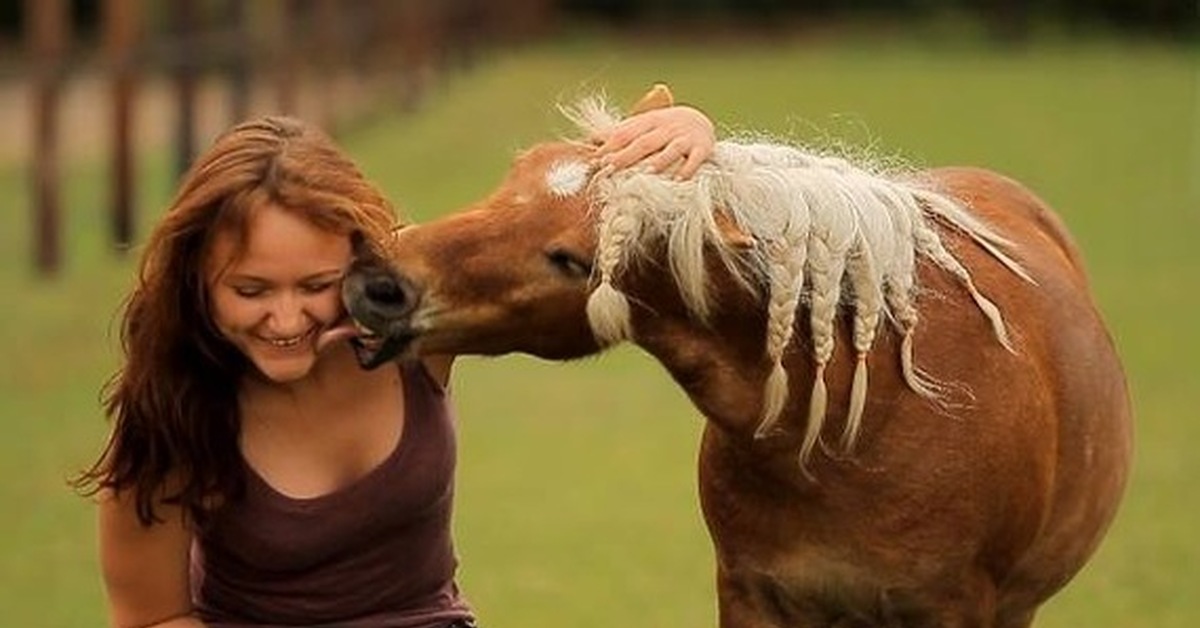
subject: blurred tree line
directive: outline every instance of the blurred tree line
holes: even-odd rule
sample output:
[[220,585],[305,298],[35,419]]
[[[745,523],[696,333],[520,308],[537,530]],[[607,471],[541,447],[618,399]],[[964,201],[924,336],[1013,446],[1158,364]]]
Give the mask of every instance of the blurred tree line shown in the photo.
[[1019,37],[1027,34],[1033,24],[1041,22],[1058,22],[1069,28],[1098,25],[1121,30],[1172,36],[1192,36],[1200,34],[1200,3],[1195,0],[558,0],[559,9],[571,15],[600,18],[615,23],[623,23],[681,17],[727,18],[750,23],[786,23],[799,21],[848,20],[864,17],[901,20],[935,17],[941,14],[973,15],[986,22],[999,34]]
[[[927,18],[945,14],[976,16],[1001,35],[1024,36],[1035,23],[1060,23],[1068,29],[1096,26],[1137,33],[1171,36],[1200,36],[1200,1],[1196,0],[546,0],[547,8],[561,16],[583,19],[597,19],[620,25],[675,19],[725,19],[747,24],[787,24],[791,22],[818,22],[822,20],[851,20],[862,17],[902,20]],[[25,6],[30,0],[0,0],[0,45],[19,42]],[[69,0],[75,31],[86,39],[94,32],[103,0]],[[167,0],[147,0],[145,6],[153,13],[161,13]]]

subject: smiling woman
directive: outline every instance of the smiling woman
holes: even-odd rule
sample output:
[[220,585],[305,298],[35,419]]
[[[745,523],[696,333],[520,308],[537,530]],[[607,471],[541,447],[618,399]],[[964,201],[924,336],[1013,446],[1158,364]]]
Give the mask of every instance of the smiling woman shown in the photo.
[[126,304],[123,332],[125,363],[107,391],[107,410],[115,423],[105,453],[78,484],[99,497],[101,562],[114,626],[183,625],[239,626],[324,622],[363,626],[398,625],[429,628],[473,624],[472,613],[456,590],[454,549],[448,533],[455,457],[453,421],[443,398],[444,369],[417,364],[369,372],[360,369],[345,339],[356,332],[345,320],[338,289],[351,257],[351,233],[378,237],[396,222],[391,206],[325,135],[295,119],[267,118],[242,124],[221,137],[188,173],[172,205],[147,242],[137,286]]
[[[373,370],[360,369],[358,358],[377,348],[344,316],[341,281],[353,258],[380,257],[367,243],[383,242],[397,222],[389,203],[327,136],[295,119],[266,118],[241,124],[222,136],[187,174],[171,207],[148,239],[136,287],[127,300],[123,321],[124,364],[105,393],[113,430],[103,455],[77,482],[82,492],[98,496],[101,561],[114,626],[195,626],[336,625],[351,628],[460,628],[474,626],[474,616],[456,584],[457,559],[450,533],[457,436],[444,388],[453,357],[435,356]],[[710,122],[695,110],[679,108],[641,121],[648,131],[674,127],[700,134],[671,149],[704,157],[711,148]],[[411,301],[393,282],[366,282],[360,286],[374,301],[401,312]],[[625,140],[611,143],[615,161],[641,158],[674,141],[681,133],[669,130],[627,152]],[[580,186],[579,174],[564,173],[562,186]]]

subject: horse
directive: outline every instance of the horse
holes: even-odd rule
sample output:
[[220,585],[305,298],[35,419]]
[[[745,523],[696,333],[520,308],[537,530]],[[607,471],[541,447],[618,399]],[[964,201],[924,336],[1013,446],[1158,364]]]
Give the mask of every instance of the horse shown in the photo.
[[[1131,460],[1132,412],[1123,367],[1091,294],[1082,256],[1063,223],[1042,199],[1013,179],[982,168],[890,169],[783,142],[723,139],[702,169],[688,182],[634,168],[615,172],[596,165],[589,142],[567,138],[535,145],[518,156],[500,186],[480,202],[430,223],[400,227],[387,242],[355,242],[356,257],[341,286],[345,303],[362,335],[354,342],[365,367],[416,354],[530,354],[557,361],[595,354],[620,341],[631,341],[659,361],[705,418],[698,465],[700,506],[715,549],[719,625],[723,628],[860,627],[1024,628],[1032,625],[1038,608],[1074,578],[1101,543],[1123,497]],[[584,136],[618,122],[621,113],[595,97],[567,111]]]

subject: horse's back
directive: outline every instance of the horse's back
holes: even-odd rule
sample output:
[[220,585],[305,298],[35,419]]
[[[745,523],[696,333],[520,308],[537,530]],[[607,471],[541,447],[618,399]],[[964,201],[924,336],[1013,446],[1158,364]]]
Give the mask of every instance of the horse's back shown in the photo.
[[1018,181],[990,170],[971,167],[946,167],[929,172],[944,191],[966,203],[979,215],[1008,235],[1024,242],[1023,249],[1034,245],[1040,253],[1053,253],[1062,256],[1064,265],[1072,271],[1076,280],[1087,286],[1086,271],[1082,256],[1069,231],[1059,216],[1039,197]]
[[1031,373],[1019,380],[994,382],[1015,400],[1021,393],[1050,399],[1052,433],[1045,434],[1054,457],[1044,520],[1033,544],[1013,569],[1007,605],[1019,614],[1020,608],[1050,596],[1090,557],[1114,516],[1126,483],[1131,455],[1131,411],[1125,376],[1112,340],[1090,292],[1082,258],[1061,220],[1044,202],[1018,182],[983,169],[955,168],[933,171],[945,191],[959,198],[1013,243],[1010,252],[1036,282],[1032,284],[1003,268],[978,247],[958,246],[981,289],[1000,306],[1017,352],[1014,359]]

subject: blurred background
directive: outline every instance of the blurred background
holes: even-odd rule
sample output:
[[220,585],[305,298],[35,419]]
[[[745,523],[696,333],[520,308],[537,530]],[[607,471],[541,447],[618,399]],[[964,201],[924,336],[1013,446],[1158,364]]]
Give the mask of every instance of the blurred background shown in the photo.
[[[654,81],[668,81],[679,99],[709,112],[722,134],[757,133],[920,165],[973,164],[1000,170],[1030,185],[1063,215],[1084,251],[1097,299],[1128,368],[1137,419],[1136,467],[1121,514],[1094,561],[1041,613],[1039,627],[1195,627],[1200,620],[1199,490],[1200,394],[1200,334],[1197,330],[1200,208],[1200,4],[1191,0],[390,0],[0,0],[0,291],[8,303],[0,333],[0,505],[10,510],[0,520],[0,626],[94,627],[105,623],[90,502],[73,494],[65,481],[97,455],[107,431],[97,394],[118,363],[116,315],[132,280],[139,244],[165,207],[180,172],[217,133],[241,118],[271,111],[297,114],[327,127],[412,220],[432,219],[489,192],[518,148],[572,131],[555,106],[598,91],[630,104]],[[623,348],[581,363],[557,365],[522,357],[461,360],[452,383],[462,430],[456,528],[463,586],[488,627],[716,626],[712,555],[696,502],[694,468],[701,419],[660,369],[636,350]]]

